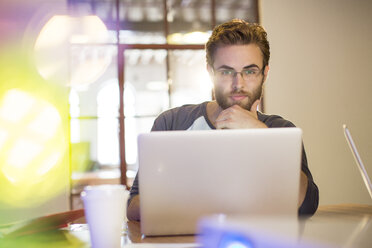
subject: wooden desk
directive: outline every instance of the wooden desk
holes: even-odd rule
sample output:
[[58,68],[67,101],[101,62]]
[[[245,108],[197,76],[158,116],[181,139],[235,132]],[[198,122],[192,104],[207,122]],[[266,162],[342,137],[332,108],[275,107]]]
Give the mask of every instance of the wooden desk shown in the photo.
[[129,221],[127,224],[128,227],[127,242],[132,243],[195,243],[196,241],[196,236],[194,235],[168,236],[150,237],[143,237],[140,231],[140,222],[133,221]]
[[[372,205],[352,204],[343,204],[339,205],[334,205],[320,206],[316,214],[305,221],[307,226],[312,226],[308,224],[328,223],[328,221],[344,219],[345,220],[354,220],[357,222],[365,220],[372,222]],[[192,235],[186,236],[173,236],[151,237],[142,237],[140,230],[140,223],[131,221],[128,223],[128,227],[127,242],[130,243],[192,243],[196,242],[197,237]],[[368,230],[372,229],[372,223]]]
[[356,204],[340,204],[336,205],[331,205],[319,206],[319,207],[315,215],[316,216],[341,216],[345,217],[347,216],[351,217],[370,216],[372,217],[372,205]]
[[[294,233],[296,238],[295,241],[301,242],[305,240],[315,240],[323,244],[329,243],[336,247],[370,248],[372,243],[372,209],[372,205],[350,204],[337,205],[321,206],[314,216],[298,223]],[[59,247],[89,247],[89,232],[87,224],[75,224],[65,229],[57,230],[19,237],[12,239],[0,239],[0,247],[36,247],[40,248]],[[198,236],[191,235],[185,236],[144,237],[140,234],[140,222],[127,222],[127,229],[122,237],[125,244],[148,243],[172,244],[177,243],[185,247],[195,247]],[[260,236],[266,239],[271,239],[266,232]],[[237,219],[244,224],[253,224]],[[253,225],[256,232],[257,226]]]
[[[350,204],[337,205],[321,206],[314,216],[298,223],[295,234],[295,241],[302,242],[305,240],[314,240],[322,244],[332,244],[332,247],[341,247],[368,248],[372,247],[372,205]],[[88,225],[84,224],[74,224],[66,229],[54,230],[33,235],[27,235],[13,239],[0,239],[0,247],[36,247],[40,248],[59,247],[77,247],[86,248],[90,246]],[[125,244],[154,243],[162,244],[167,243],[171,245],[177,243],[184,247],[195,247],[198,236],[191,235],[186,236],[148,237],[142,237],[139,222],[127,222],[128,228],[122,237]],[[270,235],[265,232],[260,238],[270,239]],[[258,227],[254,225],[254,231]],[[254,235],[250,237],[257,238]],[[310,246],[314,248],[319,246]],[[279,234],[279,237],[284,237]]]

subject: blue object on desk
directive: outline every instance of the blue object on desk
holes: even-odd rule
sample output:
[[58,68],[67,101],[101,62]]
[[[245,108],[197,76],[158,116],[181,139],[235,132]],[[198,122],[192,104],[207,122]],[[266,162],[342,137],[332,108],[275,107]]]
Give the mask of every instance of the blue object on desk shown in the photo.
[[198,243],[200,243],[203,248],[235,248],[311,248],[309,247],[325,248],[338,247],[333,245],[301,239],[300,224],[299,220],[296,218],[288,218],[282,217],[278,218],[272,217],[227,217],[222,215],[202,219],[199,223],[199,230]]
[[243,235],[233,232],[230,233],[228,232],[224,234],[219,242],[218,248],[254,248],[253,243],[251,242],[249,237],[246,236],[248,235]]
[[201,225],[201,234],[199,238],[200,239],[198,243],[201,243],[203,248],[255,248],[255,247],[251,239],[248,235],[237,230],[229,230],[229,228],[224,228],[215,224],[206,222]]

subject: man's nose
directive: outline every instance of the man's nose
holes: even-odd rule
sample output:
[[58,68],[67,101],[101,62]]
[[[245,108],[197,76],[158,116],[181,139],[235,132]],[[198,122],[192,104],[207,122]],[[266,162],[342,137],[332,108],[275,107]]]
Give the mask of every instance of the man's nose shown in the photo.
[[237,72],[233,80],[233,89],[239,90],[243,88],[244,86],[244,80],[241,72]]

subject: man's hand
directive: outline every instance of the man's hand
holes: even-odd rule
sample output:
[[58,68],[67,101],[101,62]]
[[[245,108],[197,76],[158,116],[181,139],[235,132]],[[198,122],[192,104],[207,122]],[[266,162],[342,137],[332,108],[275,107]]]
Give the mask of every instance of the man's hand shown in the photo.
[[257,107],[261,100],[256,100],[252,106],[250,110],[244,109],[238,105],[234,105],[222,111],[217,118],[215,123],[216,129],[239,129],[260,128],[267,128],[267,126],[262,122],[258,120],[257,111]]

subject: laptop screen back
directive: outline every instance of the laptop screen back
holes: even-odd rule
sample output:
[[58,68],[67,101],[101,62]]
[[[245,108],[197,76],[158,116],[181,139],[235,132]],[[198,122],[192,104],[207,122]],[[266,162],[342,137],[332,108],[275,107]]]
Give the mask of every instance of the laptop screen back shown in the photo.
[[139,182],[140,198],[141,232],[147,235],[195,234],[196,224],[200,217],[212,214],[288,215],[297,217],[302,145],[302,131],[298,128],[273,128],[269,129],[189,131],[177,131],[155,132],[140,135],[138,139],[139,149]]
[[356,163],[361,174],[366,187],[368,191],[371,198],[372,200],[372,184],[360,156],[352,137],[350,132],[347,126],[344,124],[343,126],[345,137],[349,146],[351,150]]

